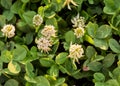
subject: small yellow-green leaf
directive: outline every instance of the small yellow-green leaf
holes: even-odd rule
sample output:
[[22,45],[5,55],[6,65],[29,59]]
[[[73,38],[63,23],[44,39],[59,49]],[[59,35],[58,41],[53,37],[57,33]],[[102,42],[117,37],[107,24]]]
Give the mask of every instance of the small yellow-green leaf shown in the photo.
[[42,16],[43,19],[44,17],[44,12],[45,10],[43,6],[40,6],[38,9],[38,14]]
[[57,65],[53,65],[50,69],[50,74],[51,76],[58,77],[59,73],[59,67]]
[[20,66],[17,62],[13,61],[10,61],[8,64],[8,68],[11,73],[17,74],[21,71],[21,67]]
[[8,63],[11,59],[12,61],[13,56],[11,52],[7,50],[3,50],[1,53],[1,59],[2,61]]

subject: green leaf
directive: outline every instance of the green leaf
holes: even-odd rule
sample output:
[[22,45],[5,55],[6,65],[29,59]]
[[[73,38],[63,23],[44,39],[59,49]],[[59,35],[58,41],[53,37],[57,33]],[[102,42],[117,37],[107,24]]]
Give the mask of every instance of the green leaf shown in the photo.
[[44,12],[45,10],[43,6],[40,6],[38,9],[38,14],[42,16],[43,19],[44,17]]
[[3,12],[3,14],[6,18],[9,22],[14,16],[14,15],[11,11],[7,10]]
[[97,47],[98,47],[103,50],[107,50],[108,49],[108,45],[107,40],[101,39],[96,39],[95,37],[94,41],[94,45]]
[[0,15],[0,26],[3,27],[6,23],[6,17],[4,15]]
[[89,4],[94,4],[94,0],[88,0]]
[[109,45],[111,50],[116,53],[120,53],[120,46],[118,42],[114,39],[111,38],[109,41]]
[[59,73],[59,67],[57,65],[53,65],[52,67],[51,65],[50,71],[50,75],[56,77],[58,77]]
[[104,82],[97,82],[96,81],[95,86],[105,86]]
[[56,28],[58,28],[58,26],[56,18],[53,17],[46,20],[46,25],[52,25]]
[[57,79],[57,81],[55,82],[55,86],[59,86],[63,84],[65,82],[65,78],[61,78]]
[[66,74],[70,75],[69,71],[64,67],[61,65],[59,65],[59,68],[62,73],[68,73]]
[[94,23],[90,22],[89,22],[86,27],[88,34],[93,38],[94,38],[96,34],[96,30],[98,29],[98,25]]
[[57,55],[55,60],[57,64],[62,64],[66,61],[68,53],[64,52],[61,53]]
[[[113,16],[111,20],[111,23],[114,27],[119,27],[120,23],[120,16],[119,12],[116,12]],[[119,28],[115,29],[117,30]],[[119,33],[119,32],[118,31],[118,33]]]
[[42,76],[39,76],[37,77],[36,78],[37,83],[36,86],[50,86],[50,84],[48,80],[46,78]]
[[93,57],[93,61],[100,61],[104,59],[104,56],[100,55],[96,55],[94,59]]
[[117,80],[120,75],[120,66],[116,67],[113,71],[113,75]]
[[6,63],[8,63],[11,59],[12,61],[13,56],[11,52],[7,50],[3,50],[1,53],[1,60]]
[[32,26],[33,22],[32,21],[35,14],[36,14],[35,11],[28,11],[24,13],[23,12],[23,17],[26,23],[30,26]]
[[20,0],[24,3],[27,3],[31,0]]
[[120,86],[120,74],[117,79],[117,80]]
[[75,41],[75,36],[73,31],[69,31],[65,33],[65,39],[67,43],[72,43],[70,42],[74,43]]
[[120,9],[120,2],[119,4],[120,0],[104,0],[105,6],[103,10],[106,14],[113,14],[111,15],[115,14],[116,11]]
[[63,46],[66,51],[69,50],[70,44],[66,42],[63,42]]
[[7,81],[6,82],[4,85],[5,86],[19,86],[18,80],[17,82],[15,79],[10,79]]
[[32,72],[34,70],[33,65],[29,62],[28,61],[25,65],[25,68],[26,72]]
[[[3,70],[3,63],[4,62],[0,61],[0,70],[1,70]],[[1,71],[0,71],[0,77],[2,73]],[[0,58],[0,60],[1,60],[1,59]]]
[[13,60],[20,61],[24,59],[26,57],[27,53],[26,49],[22,46],[20,45],[15,45],[16,47],[17,48],[13,50]]
[[111,30],[112,30],[110,26],[106,25],[103,25],[99,27],[96,32],[96,36],[94,37],[99,38],[103,38],[101,39],[106,38],[111,34]]
[[12,5],[12,0],[1,0],[1,4],[4,8],[9,9],[10,9],[10,8]]
[[77,68],[72,74],[71,76],[75,78],[76,79],[80,79],[81,77],[80,69],[77,70]]
[[103,67],[109,68],[107,67],[109,67],[114,63],[115,59],[115,54],[110,54],[112,53],[109,54],[104,58],[103,63]]
[[98,71],[102,68],[102,64],[99,62],[91,62],[86,66],[88,66],[90,70],[94,71]]
[[41,0],[31,0],[32,3],[36,3],[40,1]]
[[[37,83],[34,76],[33,78],[31,75],[25,74],[25,76],[24,77],[27,82],[33,83]],[[32,84],[32,86],[33,86],[33,85]]]
[[86,53],[85,53],[88,58],[90,58],[95,57],[95,56],[97,53],[95,49],[91,46],[88,46],[86,50]]
[[[73,74],[75,71],[77,69],[76,64],[72,60],[68,59],[65,61],[64,66],[66,70],[68,70],[66,71],[69,74],[70,73],[70,74]],[[68,71],[68,72],[67,71]]]
[[0,41],[0,51],[4,49],[5,45],[4,42]]
[[8,68],[11,73],[18,74],[21,70],[20,66],[17,62],[13,61],[10,61],[8,64]]
[[[52,4],[54,7],[56,12],[57,11],[58,12],[62,9],[64,1],[62,0],[52,0]],[[79,2],[80,2],[80,1],[79,0]]]
[[9,68],[4,68],[4,70],[3,68],[1,72],[4,73],[5,73],[9,75],[18,75],[9,71],[11,70],[7,69]]
[[95,73],[94,76],[95,82],[104,82],[105,80],[105,76],[101,73]]
[[21,8],[22,8],[22,4],[24,4],[20,1],[22,0],[19,0],[15,1],[15,2],[11,7],[11,12],[12,12],[16,14],[18,14]]
[[30,32],[26,34],[25,40],[27,45],[31,44],[31,43],[33,40],[33,33]]
[[55,42],[52,48],[52,53],[56,53],[59,47],[59,43],[60,44],[59,40],[56,41],[56,40],[53,41]]
[[30,60],[32,61],[38,59],[37,52],[37,48],[34,46],[33,45],[30,51],[31,56]]
[[21,22],[21,20],[17,22],[17,28],[21,31],[25,33],[27,33],[31,32],[30,26],[28,26],[28,24],[24,21],[22,20]]
[[57,77],[46,74],[44,77],[48,80],[49,80],[50,85],[53,86],[54,86],[56,81],[57,81]]
[[48,58],[40,58],[40,62],[42,66],[47,67],[51,67],[54,63],[54,61],[52,59]]
[[109,74],[110,78],[114,78],[113,73],[111,71],[107,70],[108,72],[107,73]]
[[55,11],[55,7],[50,4],[49,4],[44,7],[45,9],[44,13],[45,17],[49,18],[53,18],[56,14]]
[[119,86],[119,82],[118,84],[117,80],[113,79],[109,79],[111,80],[106,81],[105,86]]
[[29,82],[34,83],[36,83],[36,80],[33,78],[35,78],[35,74],[33,72],[34,69],[32,64],[29,62],[28,61],[25,65],[25,67],[26,73],[24,78]]
[[93,38],[88,35],[85,35],[85,41],[86,41],[91,44],[93,45],[94,43],[93,39],[91,39]]
[[34,83],[27,82],[26,81],[25,86],[36,86]]

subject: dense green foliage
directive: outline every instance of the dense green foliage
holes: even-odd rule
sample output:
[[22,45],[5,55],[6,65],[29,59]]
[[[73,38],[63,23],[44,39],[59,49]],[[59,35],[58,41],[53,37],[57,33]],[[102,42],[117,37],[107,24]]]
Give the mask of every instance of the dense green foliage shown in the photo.
[[[120,0],[0,0],[0,86],[120,86]],[[9,35],[13,37],[11,37],[4,35],[3,30],[4,26],[8,24],[14,25],[15,29],[15,33]],[[54,37],[47,38],[46,34],[42,33],[43,29],[46,25],[50,25],[54,26],[55,30],[52,35]],[[85,26],[78,27],[74,26],[77,21],[71,21],[77,16],[85,19]],[[80,54],[83,54],[81,58],[78,54],[75,58],[72,51],[73,50],[69,48],[73,45],[79,46]],[[40,25],[34,25],[33,20],[34,16],[38,14],[43,18]],[[38,43],[42,37],[46,39],[43,40],[48,42],[48,47],[46,51],[39,46],[42,46]],[[79,36],[74,30],[82,30],[79,28],[83,28],[83,32],[77,32],[81,34]]]

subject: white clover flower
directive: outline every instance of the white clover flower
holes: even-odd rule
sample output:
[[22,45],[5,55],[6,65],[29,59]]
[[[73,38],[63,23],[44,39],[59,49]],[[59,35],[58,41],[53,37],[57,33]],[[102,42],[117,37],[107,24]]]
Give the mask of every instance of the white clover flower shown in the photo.
[[5,25],[2,30],[1,28],[2,33],[3,31],[3,35],[9,38],[12,38],[15,34],[15,27],[11,24],[7,24],[9,25]]
[[35,39],[35,43],[36,43],[39,50],[41,50],[41,51],[46,53],[47,51],[47,54],[49,50],[50,52],[51,48],[50,48],[52,45],[51,41],[45,38],[45,37],[41,37],[43,38]]
[[80,16],[79,15],[78,13],[77,16],[72,19],[71,20],[72,23],[74,24],[73,27],[80,27],[84,28],[85,26],[85,18]]
[[69,50],[69,56],[67,57],[73,58],[73,61],[75,61],[79,63],[78,59],[82,57],[83,57],[84,49],[83,51],[82,45],[75,44],[71,44]]
[[75,34],[77,38],[79,38],[83,36],[85,32],[84,29],[85,28],[77,27],[79,28],[74,29],[74,36]]
[[71,10],[70,3],[71,3],[75,6],[79,6],[72,0],[65,0],[64,4],[62,5],[65,6],[67,5],[68,9]]
[[55,35],[56,32],[55,27],[52,25],[46,25],[42,31],[41,32],[42,35],[49,39],[51,37],[56,37],[56,33]]
[[43,22],[43,17],[42,19],[41,15],[37,14],[38,15],[34,15],[33,20],[33,24],[36,26],[40,26]]

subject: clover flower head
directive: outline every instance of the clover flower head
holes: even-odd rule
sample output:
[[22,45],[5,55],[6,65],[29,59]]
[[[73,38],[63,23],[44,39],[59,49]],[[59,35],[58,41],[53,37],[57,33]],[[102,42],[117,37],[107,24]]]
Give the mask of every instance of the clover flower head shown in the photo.
[[12,38],[15,34],[15,28],[12,24],[8,24],[4,26],[3,29],[0,30],[3,32],[3,35],[9,38]]
[[45,38],[46,37],[41,37],[43,38],[35,39],[35,43],[36,43],[39,50],[41,50],[41,52],[49,53],[47,52],[50,51],[52,49],[50,48],[52,45],[51,41]]
[[62,5],[65,6],[67,5],[68,9],[71,10],[70,3],[71,3],[75,6],[79,6],[72,0],[65,0],[64,4]]
[[69,49],[69,53],[68,57],[73,58],[73,61],[75,61],[79,63],[78,59],[82,57],[83,57],[84,49],[83,51],[82,45],[76,44],[71,44]]
[[37,14],[35,16],[34,14],[33,20],[33,24],[36,26],[40,26],[43,22],[43,17],[42,19],[41,15]]
[[52,25],[46,25],[42,31],[41,32],[42,35],[49,39],[51,37],[56,37],[56,33],[55,35],[56,32],[55,27]]
[[74,29],[74,36],[75,34],[77,38],[79,38],[83,36],[85,32],[84,29],[85,28],[77,27],[79,28]]
[[81,16],[80,17],[78,13],[77,16],[72,19],[71,20],[72,23],[74,24],[73,27],[80,27],[84,28],[85,26],[85,18]]

